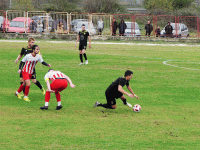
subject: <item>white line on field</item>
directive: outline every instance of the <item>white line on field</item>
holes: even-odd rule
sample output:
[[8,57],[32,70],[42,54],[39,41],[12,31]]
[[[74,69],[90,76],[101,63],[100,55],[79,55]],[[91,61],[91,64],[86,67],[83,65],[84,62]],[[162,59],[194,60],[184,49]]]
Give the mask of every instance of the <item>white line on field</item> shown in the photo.
[[[166,62],[172,61],[174,60],[167,60],[169,61],[164,61],[163,64],[166,65],[179,68],[193,70],[198,70],[200,69],[195,69],[183,67],[178,66],[169,64]],[[187,62],[190,63],[195,63],[193,62]],[[182,62],[183,62],[183,61],[182,60]],[[199,63],[198,62],[198,64],[199,64]]]

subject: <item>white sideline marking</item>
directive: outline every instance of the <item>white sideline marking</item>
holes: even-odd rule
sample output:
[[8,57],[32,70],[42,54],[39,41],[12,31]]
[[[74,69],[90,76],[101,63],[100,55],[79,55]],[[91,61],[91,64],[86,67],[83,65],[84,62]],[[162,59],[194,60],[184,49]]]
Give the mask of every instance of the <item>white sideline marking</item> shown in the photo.
[[[163,64],[166,65],[179,68],[193,70],[198,70],[200,69],[195,69],[183,67],[178,66],[174,65],[171,65],[166,62],[169,62],[170,60],[167,61],[164,61]],[[188,62],[191,63],[195,63],[193,62]],[[171,59],[171,61],[172,61],[172,60]],[[199,64],[199,63],[198,62],[198,64]]]

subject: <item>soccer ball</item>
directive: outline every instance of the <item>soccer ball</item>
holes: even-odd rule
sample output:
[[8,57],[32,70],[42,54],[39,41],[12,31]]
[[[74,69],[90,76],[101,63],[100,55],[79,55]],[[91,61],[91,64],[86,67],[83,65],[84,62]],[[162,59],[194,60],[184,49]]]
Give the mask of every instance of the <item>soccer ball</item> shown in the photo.
[[140,112],[141,110],[141,106],[139,104],[135,104],[133,108],[133,111],[136,112]]

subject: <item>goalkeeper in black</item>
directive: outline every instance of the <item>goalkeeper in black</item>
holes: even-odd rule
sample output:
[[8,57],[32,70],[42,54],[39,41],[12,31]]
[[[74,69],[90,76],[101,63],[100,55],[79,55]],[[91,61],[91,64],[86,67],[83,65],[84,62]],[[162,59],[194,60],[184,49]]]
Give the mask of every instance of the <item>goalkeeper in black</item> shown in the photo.
[[[124,73],[126,74],[122,77],[120,77],[111,84],[110,85],[105,92],[105,94],[107,102],[106,104],[102,104],[97,101],[94,106],[95,107],[99,107],[99,106],[110,109],[115,109],[116,107],[116,99],[120,98],[123,102],[123,104],[128,106],[131,107],[133,106],[127,102],[125,96],[123,94],[127,95],[132,98],[135,97],[138,99],[140,98],[136,95],[134,93],[132,89],[129,84],[130,79],[133,77],[133,72],[129,70],[128,70]],[[122,86],[126,85],[128,90],[132,93],[130,94],[123,90]]]

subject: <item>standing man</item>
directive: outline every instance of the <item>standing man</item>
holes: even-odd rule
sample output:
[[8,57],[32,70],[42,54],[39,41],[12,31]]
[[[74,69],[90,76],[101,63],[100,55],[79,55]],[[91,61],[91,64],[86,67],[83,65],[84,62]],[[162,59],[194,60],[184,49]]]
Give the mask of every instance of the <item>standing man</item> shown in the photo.
[[[69,83],[71,88],[74,88],[75,86],[72,82],[70,78],[63,73],[62,73],[59,71],[55,71],[52,69],[50,69],[47,74],[46,74],[44,78],[46,82],[48,90],[46,91],[45,100],[45,105],[42,107],[39,108],[42,109],[43,111],[43,109],[47,110],[48,108],[50,97],[50,93],[55,93],[58,104],[56,108],[56,110],[58,110],[62,108],[61,101],[60,93],[59,92],[63,91],[68,85],[68,81]],[[52,81],[51,85],[49,81],[50,80]]]
[[[28,46],[26,48],[22,48],[21,52],[15,61],[16,65],[17,63],[22,57],[24,54],[24,58],[27,54],[32,53],[32,46],[34,45],[35,39],[31,37],[31,38],[28,39]],[[32,77],[31,78],[33,83],[39,87],[43,94],[45,94],[45,90],[42,85],[41,85],[39,81],[36,80],[36,73],[35,68],[32,74]],[[22,75],[22,71],[20,74],[20,85],[23,84],[24,81]],[[23,67],[19,69],[23,70],[21,69],[25,66],[22,66]],[[39,53],[40,55],[40,52]]]
[[[19,95],[20,92],[24,89],[25,89],[25,93],[24,98],[25,101],[30,101],[28,97],[29,89],[31,84],[30,80],[32,77],[33,71],[34,73],[35,65],[36,65],[38,61],[44,65],[47,66],[51,67],[51,65],[46,63],[42,58],[42,56],[38,54],[40,50],[39,51],[39,46],[37,45],[33,45],[32,49],[33,51],[32,53],[28,54],[24,57],[20,63],[18,73],[21,73],[22,71],[22,76],[24,81],[16,92],[15,95],[20,99],[22,98]],[[22,68],[24,69],[21,69]]]
[[[132,107],[132,105],[126,102],[126,99],[124,95],[123,94],[127,95],[132,98],[135,97],[138,99],[140,98],[136,95],[134,93],[132,89],[129,84],[130,79],[133,77],[133,72],[129,70],[128,70],[124,73],[126,74],[122,77],[120,77],[115,81],[111,84],[110,85],[107,89],[105,93],[107,101],[107,104],[102,104],[97,101],[94,106],[95,107],[102,107],[110,109],[115,109],[116,107],[116,99],[120,98],[123,102],[123,104],[129,106],[127,107]],[[126,85],[128,90],[132,93],[130,94],[123,90],[122,86]]]
[[98,34],[98,35],[102,35],[103,27],[104,29],[104,24],[101,18],[100,18],[98,22],[97,21]]
[[147,34],[145,35],[150,37],[152,30],[153,32],[153,27],[150,23],[150,21],[148,21],[148,22],[145,26],[146,33]]
[[127,27],[125,22],[123,21],[125,20],[121,20],[120,24],[119,25],[119,36],[124,36],[125,31]]
[[170,24],[170,22],[167,23],[169,24],[165,27],[166,37],[172,37],[173,28]]
[[91,48],[91,40],[89,34],[89,32],[85,30],[85,24],[82,24],[82,29],[83,30],[79,31],[79,34],[76,41],[75,46],[76,47],[78,40],[79,42],[79,51],[80,59],[81,63],[78,65],[83,65],[84,63],[83,64],[83,59],[82,55],[83,55],[85,59],[85,63],[87,66],[88,62],[87,57],[85,52],[87,47],[87,37],[89,40],[89,48]]
[[116,34],[117,27],[117,23],[115,18],[113,18],[112,25],[112,36],[115,36]]

